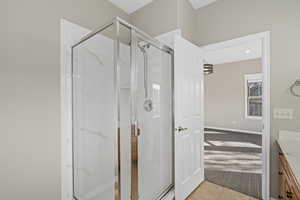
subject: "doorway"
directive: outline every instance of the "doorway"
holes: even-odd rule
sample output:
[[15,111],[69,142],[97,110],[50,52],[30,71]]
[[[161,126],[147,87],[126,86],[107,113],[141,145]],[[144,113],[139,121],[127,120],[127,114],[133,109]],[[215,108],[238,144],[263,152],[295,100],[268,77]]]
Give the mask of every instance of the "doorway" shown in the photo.
[[[205,176],[210,181],[252,196],[258,199],[269,199],[269,165],[270,131],[270,86],[269,82],[270,78],[269,51],[269,31],[210,45],[203,47],[205,54],[205,63],[214,64],[214,72],[206,76],[204,81],[205,89]],[[252,65],[248,71],[241,72],[242,66]],[[232,83],[235,79],[239,79],[239,82]]]

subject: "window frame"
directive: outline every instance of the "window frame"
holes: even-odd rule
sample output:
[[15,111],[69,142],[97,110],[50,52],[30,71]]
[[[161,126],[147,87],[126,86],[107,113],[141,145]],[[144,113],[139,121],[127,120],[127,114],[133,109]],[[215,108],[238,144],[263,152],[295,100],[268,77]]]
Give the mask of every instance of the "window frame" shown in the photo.
[[[258,120],[262,120],[263,118],[263,116],[249,116],[248,111],[248,82],[263,82],[263,77],[262,73],[256,73],[252,74],[246,74],[244,77],[244,89],[245,109],[245,119]],[[263,104],[263,93],[261,97],[262,99],[262,106]],[[263,107],[262,109],[262,115],[263,113]]]

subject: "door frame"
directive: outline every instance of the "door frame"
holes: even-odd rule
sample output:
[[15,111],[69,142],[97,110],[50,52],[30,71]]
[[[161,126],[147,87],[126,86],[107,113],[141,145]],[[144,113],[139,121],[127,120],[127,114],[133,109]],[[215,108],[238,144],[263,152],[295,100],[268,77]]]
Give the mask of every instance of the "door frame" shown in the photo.
[[248,42],[259,41],[261,45],[262,55],[261,57],[262,61],[263,86],[263,120],[262,143],[262,196],[264,200],[268,200],[270,197],[270,138],[271,132],[270,124],[271,114],[270,91],[270,74],[271,70],[270,59],[270,31],[264,31],[266,32],[261,32],[225,41],[204,46],[200,47],[205,51],[213,51],[222,49],[242,44]]

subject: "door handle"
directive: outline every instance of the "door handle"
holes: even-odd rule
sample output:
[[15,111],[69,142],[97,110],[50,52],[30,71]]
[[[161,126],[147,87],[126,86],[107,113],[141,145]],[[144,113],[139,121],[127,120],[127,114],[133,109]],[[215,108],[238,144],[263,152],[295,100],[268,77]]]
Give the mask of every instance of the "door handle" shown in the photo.
[[177,128],[175,128],[175,131],[180,132],[188,130],[188,128],[184,128],[180,126]]

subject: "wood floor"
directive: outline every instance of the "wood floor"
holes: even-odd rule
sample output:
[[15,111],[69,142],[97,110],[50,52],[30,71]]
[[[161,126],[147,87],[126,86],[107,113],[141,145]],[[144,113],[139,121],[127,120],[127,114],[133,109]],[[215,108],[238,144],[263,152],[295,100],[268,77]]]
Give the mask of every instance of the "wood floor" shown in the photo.
[[205,181],[186,199],[189,200],[257,200],[257,199],[246,195],[235,191],[218,185]]
[[262,169],[261,146],[261,136],[257,135],[241,133],[236,133],[225,131],[219,131],[210,129],[206,129],[205,134],[205,180],[227,188],[256,198],[261,200],[261,181]]

